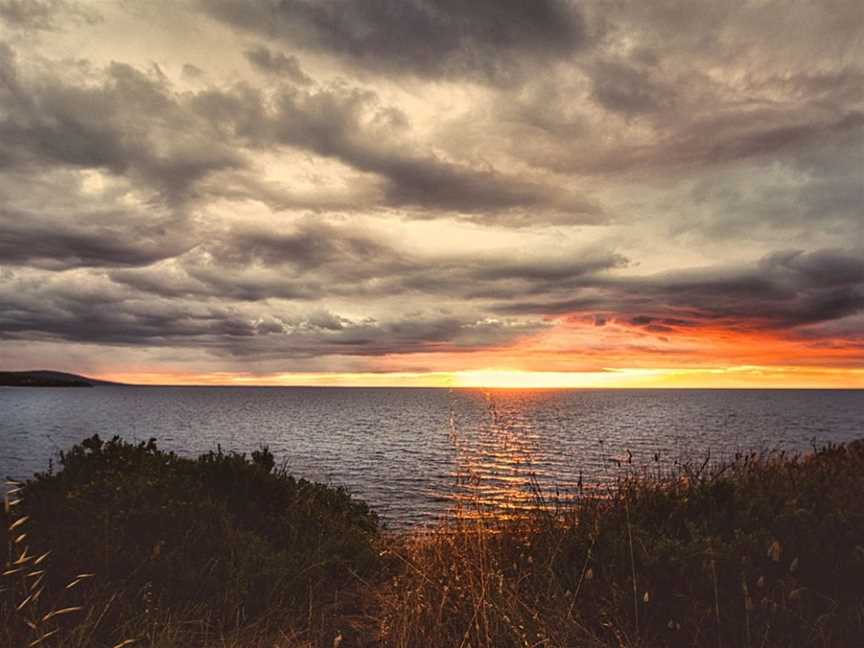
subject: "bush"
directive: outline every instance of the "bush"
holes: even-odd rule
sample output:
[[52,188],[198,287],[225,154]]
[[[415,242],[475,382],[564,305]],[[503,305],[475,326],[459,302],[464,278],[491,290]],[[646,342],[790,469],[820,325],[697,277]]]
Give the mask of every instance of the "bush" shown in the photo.
[[217,633],[256,621],[276,609],[289,621],[292,615],[307,624],[310,609],[332,604],[334,595],[374,568],[377,558],[374,542],[379,530],[377,516],[344,490],[297,479],[274,467],[274,456],[265,448],[248,456],[219,450],[189,460],[158,449],[155,442],[132,444],[116,438],[106,442],[95,435],[60,455],[58,471],[38,475],[22,487],[18,515],[29,515],[26,525],[32,555],[51,549],[45,581],[49,591],[61,592],[68,580],[84,570],[97,576],[77,586],[72,594],[92,608],[95,602],[113,598],[92,645],[113,645],[122,638],[115,632],[131,619],[158,618],[187,610],[196,620],[207,619],[207,631]]

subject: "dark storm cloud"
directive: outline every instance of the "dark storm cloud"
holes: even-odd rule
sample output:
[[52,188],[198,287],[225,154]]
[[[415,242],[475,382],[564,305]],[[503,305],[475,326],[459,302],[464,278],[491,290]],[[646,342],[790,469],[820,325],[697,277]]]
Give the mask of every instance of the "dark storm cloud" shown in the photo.
[[[609,218],[603,207],[588,199],[543,183],[527,181],[493,171],[481,171],[445,162],[435,157],[391,157],[383,159],[376,156],[366,160],[370,170],[378,170],[392,181],[386,196],[393,205],[423,208],[428,207],[471,214],[471,220],[511,226],[537,225],[544,223],[571,224],[595,224],[605,222]],[[498,210],[511,213],[497,214]]]
[[586,42],[586,26],[576,6],[565,0],[475,0],[471,2],[455,0],[282,0],[199,0],[210,15],[236,28],[297,46],[336,55],[351,65],[386,73],[404,73],[433,78],[461,77],[509,80],[523,59],[550,60],[565,58],[576,52]]
[[13,279],[0,282],[0,339],[64,340],[77,342],[128,346],[200,348],[218,355],[282,358],[334,355],[374,356],[432,351],[465,351],[508,343],[544,328],[544,323],[483,318],[469,315],[437,315],[419,312],[381,320],[371,318],[351,319],[320,310],[313,310],[305,315],[273,313],[262,309],[252,310],[221,304],[188,303],[155,299],[143,300],[116,287],[112,288],[97,283],[89,288],[41,279]]
[[675,236],[714,242],[744,238],[752,240],[759,237],[806,233],[806,239],[828,234],[848,245],[864,246],[864,185],[861,181],[862,153],[864,149],[864,127],[835,137],[786,159],[785,169],[754,182],[752,176],[759,172],[758,164],[730,169],[725,173],[703,177],[674,199],[667,197],[667,208],[687,215],[669,226]]
[[[494,347],[543,331],[545,319],[578,318],[600,326],[614,324],[663,336],[704,328],[737,331],[769,331],[812,341],[825,340],[850,327],[842,323],[864,313],[864,261],[853,253],[835,250],[775,253],[748,268],[718,267],[648,276],[621,277],[607,272],[623,264],[617,255],[513,262],[503,253],[496,259],[457,258],[416,259],[358,231],[309,225],[292,233],[239,232],[176,265],[110,272],[111,283],[101,276],[56,281],[39,275],[7,276],[0,284],[0,330],[7,339],[60,339],[107,344],[192,347],[250,357],[313,357],[317,355],[365,356]],[[456,309],[449,315],[426,312],[383,319],[344,317],[317,306],[332,299],[397,298],[402,296],[434,298],[439,305]],[[274,306],[273,298],[290,299],[289,305]]]
[[264,46],[259,46],[245,51],[244,55],[251,64],[260,71],[282,77],[291,82],[302,85],[312,84],[312,79],[304,73],[296,56],[286,54],[282,52],[275,52]]
[[[159,10],[105,5],[106,26],[90,30],[81,4],[67,0],[0,0],[6,43],[0,45],[0,338],[15,347],[39,340],[203,351],[243,359],[342,357],[320,363],[329,370],[368,368],[345,357],[487,349],[521,342],[554,326],[592,325],[588,353],[605,354],[604,341],[625,334],[633,352],[662,352],[677,334],[759,331],[818,345],[861,345],[864,315],[861,143],[864,139],[864,71],[860,63],[860,6],[841,0],[820,3],[643,1],[343,0],[196,0],[178,12],[175,3],[157,3]],[[155,37],[151,46],[137,43],[146,17]],[[708,268],[654,272],[697,264],[711,258]],[[194,32],[201,42],[171,42]]]
[[[47,73],[34,79],[21,77],[10,47],[0,48],[0,104],[6,111],[0,115],[0,135],[6,145],[0,158],[0,169],[57,165],[103,169],[115,175],[130,177],[171,202],[206,197],[207,179],[219,172],[241,174],[248,170],[247,152],[257,151],[277,152],[286,146],[340,161],[353,170],[379,177],[378,206],[408,208],[415,217],[432,218],[449,211],[483,222],[528,225],[540,222],[600,222],[608,218],[601,206],[556,185],[451,161],[413,140],[408,116],[393,107],[384,105],[373,91],[340,84],[306,90],[278,85],[268,93],[243,83],[227,89],[211,88],[198,93],[177,93],[157,68],[150,75],[125,64],[113,63],[101,75],[77,84]],[[257,199],[254,183],[232,182],[211,185],[217,195],[232,187],[235,194],[251,189],[249,197]],[[369,190],[361,185],[357,206],[371,207]],[[293,196],[299,206],[315,205],[308,197]],[[293,193],[286,191],[279,197],[291,207]],[[333,202],[322,194],[320,201],[324,207]],[[350,191],[340,202],[350,206]]]
[[599,61],[590,72],[593,86],[593,96],[598,103],[608,110],[629,115],[649,114],[668,110],[675,99],[675,91],[673,85],[654,78],[643,69],[626,65],[616,61]]
[[0,265],[37,267],[52,270],[62,270],[79,267],[122,267],[143,266],[182,254],[190,248],[188,228],[174,218],[146,214],[104,210],[90,213],[64,213],[53,217],[47,214],[0,207]]
[[166,81],[157,74],[147,75],[127,64],[111,63],[97,83],[73,83],[48,73],[34,79],[25,78],[19,73],[11,47],[0,45],[0,137],[4,144],[2,166],[13,167],[62,165],[71,167],[104,169],[114,174],[134,176],[149,183],[167,198],[181,198],[194,182],[217,170],[243,166],[242,159],[232,148],[219,141],[200,119],[181,105]]
[[668,148],[670,160],[683,163],[700,161],[729,162],[777,152],[835,134],[843,134],[860,129],[864,124],[864,112],[853,110],[845,114],[797,123],[773,125],[775,114],[752,115],[753,119],[747,126],[736,120],[712,119],[695,125],[695,129],[714,134],[714,137],[702,137],[694,135],[683,137]]
[[494,115],[485,128],[499,132],[503,141],[514,143],[513,157],[561,173],[604,177],[631,172],[667,178],[753,159],[784,159],[834,136],[843,137],[860,129],[864,120],[864,94],[859,3],[837,0],[820,3],[740,2],[734,0],[720,3],[661,2],[584,3],[597,38],[561,74],[550,74],[540,67],[516,93],[507,90],[492,98],[487,109]]
[[[847,83],[858,89],[864,86],[850,76],[837,78],[836,99],[811,98],[813,103],[793,101],[783,103],[745,99],[724,108],[725,97],[712,98],[708,88],[703,91],[706,96],[704,102],[685,101],[666,91],[665,82],[641,79],[635,83],[598,73],[594,90],[596,99],[608,112],[621,114],[627,119],[639,117],[652,135],[642,142],[611,135],[612,145],[594,139],[590,119],[581,113],[564,116],[564,108],[548,104],[549,94],[540,92],[536,98],[547,105],[527,104],[520,111],[533,114],[524,124],[534,135],[534,141],[528,140],[520,155],[534,165],[562,173],[575,173],[602,177],[630,172],[637,172],[665,176],[768,157],[783,158],[832,138],[853,136],[864,128],[864,106],[859,98],[848,102],[840,99],[848,93]],[[574,135],[583,146],[572,146]],[[682,104],[678,110],[671,108],[677,103]],[[634,70],[627,74],[640,77]],[[558,98],[564,103],[567,95]]]
[[261,228],[235,228],[226,237],[204,247],[207,253],[222,266],[232,267],[236,266],[247,267],[252,264],[268,267],[291,266],[302,272],[312,272],[334,263],[355,268],[355,275],[363,273],[363,264],[374,264],[380,274],[391,272],[406,265],[399,260],[403,257],[397,250],[371,235],[357,228],[343,227],[339,228],[325,223],[307,220],[291,231],[274,231]]
[[[721,267],[643,277],[621,278],[601,272],[617,264],[614,259],[575,262],[565,271],[561,264],[498,262],[472,265],[468,259],[422,265],[355,236],[333,245],[333,235],[321,236],[322,246],[316,250],[314,230],[266,241],[257,234],[250,238],[246,252],[213,267],[210,275],[201,272],[179,279],[168,274],[160,285],[153,271],[114,271],[114,284],[75,291],[43,281],[24,290],[9,279],[3,299],[4,318],[0,327],[9,338],[23,335],[115,344],[197,346],[230,349],[233,354],[342,355],[377,355],[505,344],[543,329],[539,322],[548,317],[586,318],[599,326],[615,323],[661,335],[703,328],[743,331],[771,331],[816,340],[836,335],[844,320],[864,313],[864,261],[852,253],[834,250],[776,253],[749,268],[735,269]],[[435,295],[446,303],[465,304],[467,285],[478,291],[481,285],[495,286],[508,302],[489,305],[477,300],[477,312],[498,312],[504,320],[475,315],[430,316],[426,314],[395,320],[353,320],[314,308],[305,316],[282,314],[265,300],[278,296],[311,302],[341,296],[418,294]],[[231,264],[254,264],[266,259],[279,281],[253,274],[246,278],[232,273]],[[243,306],[224,303],[229,299],[258,299]],[[358,269],[355,277],[345,271],[350,265]],[[545,297],[537,301],[524,301],[528,295]],[[207,302],[186,299],[210,295]],[[303,273],[284,269],[303,265]],[[375,262],[382,251],[386,260]]]
[[440,299],[481,301],[495,298],[547,292],[592,282],[592,277],[627,264],[623,257],[605,250],[575,251],[566,255],[559,252],[524,257],[504,251],[495,254],[471,255],[417,255],[402,250],[377,234],[348,226],[339,227],[309,219],[290,229],[234,228],[215,239],[202,243],[191,253],[169,268],[110,272],[113,281],[159,296],[218,296],[248,301],[258,301],[275,298],[309,301],[332,298],[381,297],[404,295],[435,296]]
[[591,316],[598,311],[605,320],[613,317],[622,322],[656,331],[670,331],[676,328],[705,327],[744,331],[765,330],[781,331],[843,319],[864,312],[864,259],[854,251],[821,250],[808,253],[797,251],[774,253],[763,258],[758,264],[743,268],[718,267],[685,272],[681,271],[646,277],[622,278],[605,277],[582,289],[573,297],[540,301],[515,301],[498,305],[493,311],[506,314],[552,314],[560,316]]
[[382,104],[376,93],[366,89],[337,84],[310,90],[283,88],[267,99],[264,94],[249,87],[239,88],[230,93],[211,91],[200,94],[193,101],[194,109],[211,120],[216,130],[249,146],[265,148],[281,145],[294,147],[338,160],[359,171],[378,175],[385,180],[384,203],[391,206],[424,209],[419,217],[436,217],[439,210],[464,213],[475,220],[521,225],[543,222],[601,222],[608,219],[602,207],[579,195],[545,182],[520,178],[488,168],[482,169],[449,161],[434,152],[425,151],[411,140],[410,124],[406,115],[397,109]]
[[808,253],[798,251],[776,253],[762,259],[754,268],[743,271],[707,272],[701,275],[689,276],[674,273],[648,289],[649,294],[660,295],[672,310],[668,315],[674,315],[674,309],[694,313],[693,319],[706,325],[717,323],[748,329],[783,329],[837,319],[854,314],[864,308],[864,259],[849,252],[825,250]]
[[258,301],[274,298],[298,300],[307,302],[336,297],[355,297],[361,294],[389,294],[389,285],[398,283],[397,277],[418,267],[393,247],[356,228],[346,227],[338,228],[313,220],[305,220],[299,226],[279,232],[258,227],[234,228],[200,246],[196,252],[181,259],[174,271],[166,275],[163,269],[140,272],[115,272],[110,275],[114,280],[158,295],[200,295],[247,301]]

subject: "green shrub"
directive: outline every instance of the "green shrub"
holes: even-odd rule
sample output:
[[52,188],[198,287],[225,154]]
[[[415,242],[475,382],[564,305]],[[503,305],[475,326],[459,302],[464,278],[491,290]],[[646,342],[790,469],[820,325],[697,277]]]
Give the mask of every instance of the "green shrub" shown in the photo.
[[[22,487],[19,515],[28,515],[27,530],[35,552],[51,550],[46,583],[52,591],[60,591],[79,572],[94,572],[96,577],[76,588],[78,600],[115,596],[102,627],[121,626],[124,618],[194,609],[218,629],[250,623],[276,608],[305,619],[310,608],[371,571],[377,560],[374,542],[379,530],[377,516],[344,490],[297,479],[274,467],[273,455],[265,448],[248,456],[216,450],[191,460],[158,449],[155,442],[132,444],[116,438],[106,442],[95,435],[60,455],[58,471],[38,475]],[[119,638],[107,631],[106,645]]]

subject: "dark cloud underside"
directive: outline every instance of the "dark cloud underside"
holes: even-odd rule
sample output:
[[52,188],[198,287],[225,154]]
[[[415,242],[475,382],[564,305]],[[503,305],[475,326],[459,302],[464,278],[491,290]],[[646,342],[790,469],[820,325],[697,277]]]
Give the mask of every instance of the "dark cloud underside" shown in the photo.
[[110,346],[115,350],[152,350],[164,358],[191,352],[237,364],[295,362],[332,371],[386,370],[409,354],[423,354],[417,366],[435,370],[433,358],[499,352],[502,366],[570,344],[574,366],[590,354],[592,367],[625,365],[629,356],[650,365],[665,352],[709,361],[711,344],[693,350],[700,335],[726,340],[750,335],[844,354],[837,366],[864,366],[864,31],[859,3],[624,1],[288,0],[191,0],[182,3],[66,0],[0,0],[0,354],[29,344]]
[[524,58],[539,61],[560,59],[571,55],[584,45],[587,38],[583,19],[574,3],[558,0],[538,0],[526,3],[519,0],[477,0],[469,3],[456,0],[368,0],[361,2],[338,0],[285,0],[281,1],[201,0],[203,8],[216,18],[239,29],[298,47],[334,54],[352,65],[386,73],[412,74],[427,77],[471,77],[508,81]]

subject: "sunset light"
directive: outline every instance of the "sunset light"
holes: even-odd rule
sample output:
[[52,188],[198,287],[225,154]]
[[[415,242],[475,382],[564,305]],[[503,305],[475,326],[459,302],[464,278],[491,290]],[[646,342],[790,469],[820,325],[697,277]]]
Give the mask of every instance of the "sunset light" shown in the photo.
[[278,386],[359,387],[402,387],[548,389],[727,388],[864,388],[864,369],[829,369],[806,367],[737,366],[739,367],[686,369],[660,368],[626,368],[601,371],[563,372],[526,371],[507,369],[472,370],[459,372],[417,373],[394,372],[378,373],[300,373],[254,374],[220,373],[202,375],[192,374],[166,374],[155,372],[104,374],[95,377],[105,380],[140,385]]
[[855,0],[0,0],[0,474],[6,485],[0,532],[0,647],[325,648],[804,647],[864,647],[864,4]]

